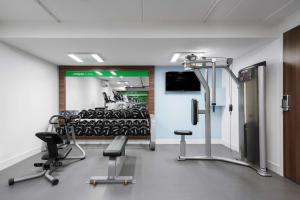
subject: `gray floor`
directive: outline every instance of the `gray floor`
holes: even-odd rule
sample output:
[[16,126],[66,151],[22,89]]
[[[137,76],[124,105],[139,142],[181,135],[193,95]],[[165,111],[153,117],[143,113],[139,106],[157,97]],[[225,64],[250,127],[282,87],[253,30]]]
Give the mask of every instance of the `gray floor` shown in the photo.
[[[38,171],[38,169],[33,167],[33,162],[38,161],[40,155],[34,156],[0,172],[0,200],[54,200],[52,199],[60,200],[64,199],[81,200],[100,199],[115,200],[119,199],[125,200],[129,199],[144,200],[166,200],[170,199],[175,200],[194,200],[198,199],[211,200],[257,200],[261,199],[280,200],[300,200],[300,186],[288,180],[275,175],[270,178],[264,178],[259,176],[251,169],[220,162],[209,162],[191,161],[179,162],[175,160],[179,146],[177,145],[157,145],[157,150],[154,152],[149,151],[146,147],[138,146],[129,146],[127,152],[128,158],[121,173],[124,175],[130,175],[134,174],[136,180],[136,184],[124,186],[122,185],[98,185],[94,187],[86,183],[91,175],[106,175],[107,158],[102,157],[100,153],[102,150],[92,146],[85,147],[87,154],[87,158],[83,161],[77,162],[60,169],[54,174],[61,180],[58,186],[52,186],[43,178],[38,179],[16,184],[12,187],[7,187],[7,179],[13,176],[18,176]],[[213,150],[216,155],[232,156],[229,150],[220,145],[214,145]],[[203,151],[203,146],[199,145],[188,145],[188,152],[194,154],[198,154]]]

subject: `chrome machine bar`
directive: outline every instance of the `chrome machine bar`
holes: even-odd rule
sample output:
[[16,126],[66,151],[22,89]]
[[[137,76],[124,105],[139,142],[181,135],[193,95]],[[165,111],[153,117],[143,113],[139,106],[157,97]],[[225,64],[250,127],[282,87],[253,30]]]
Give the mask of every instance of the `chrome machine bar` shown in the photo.
[[212,62],[212,102],[211,104],[213,109],[213,113],[215,111],[216,101],[216,62]]
[[204,88],[205,92],[205,129],[205,154],[207,157],[211,157],[211,128],[210,103],[210,89],[208,83],[203,76],[200,70],[201,69],[195,69],[194,72],[199,80],[201,84]]
[[260,169],[258,172],[260,175],[265,176],[269,175],[267,172],[267,162],[266,143],[266,125],[265,127],[266,122],[266,118],[265,113],[266,113],[265,100],[265,70],[266,70],[264,65],[260,65],[262,66],[258,66],[258,88],[259,97],[258,101],[259,111],[259,136],[260,162]]

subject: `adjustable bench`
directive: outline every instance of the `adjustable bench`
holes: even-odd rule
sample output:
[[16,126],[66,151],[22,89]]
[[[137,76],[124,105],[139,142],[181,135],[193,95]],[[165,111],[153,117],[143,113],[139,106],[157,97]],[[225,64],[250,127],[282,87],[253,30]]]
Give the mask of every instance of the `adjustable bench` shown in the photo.
[[125,147],[128,140],[128,136],[116,136],[112,142],[109,145],[103,152],[103,156],[108,157],[109,157],[108,166],[108,175],[106,176],[92,176],[90,179],[90,184],[96,185],[97,184],[125,184],[133,183],[133,177],[131,176],[118,176],[122,168],[122,166],[125,160]]

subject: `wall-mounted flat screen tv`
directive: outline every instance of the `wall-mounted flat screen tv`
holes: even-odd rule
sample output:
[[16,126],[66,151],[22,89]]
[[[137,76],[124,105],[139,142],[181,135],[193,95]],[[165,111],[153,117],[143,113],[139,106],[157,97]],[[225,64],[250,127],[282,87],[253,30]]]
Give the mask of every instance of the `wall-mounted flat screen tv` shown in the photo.
[[171,72],[166,72],[166,91],[200,91],[200,82],[194,72],[183,72],[169,71]]

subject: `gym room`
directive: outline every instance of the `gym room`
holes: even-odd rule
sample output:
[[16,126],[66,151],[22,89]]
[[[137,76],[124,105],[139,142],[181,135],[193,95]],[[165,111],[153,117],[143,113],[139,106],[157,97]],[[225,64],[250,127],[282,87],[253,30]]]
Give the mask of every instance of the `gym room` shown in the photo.
[[0,0],[0,200],[51,200],[55,199],[90,200],[98,199],[113,200],[199,200],[300,200],[300,85],[300,0]]

